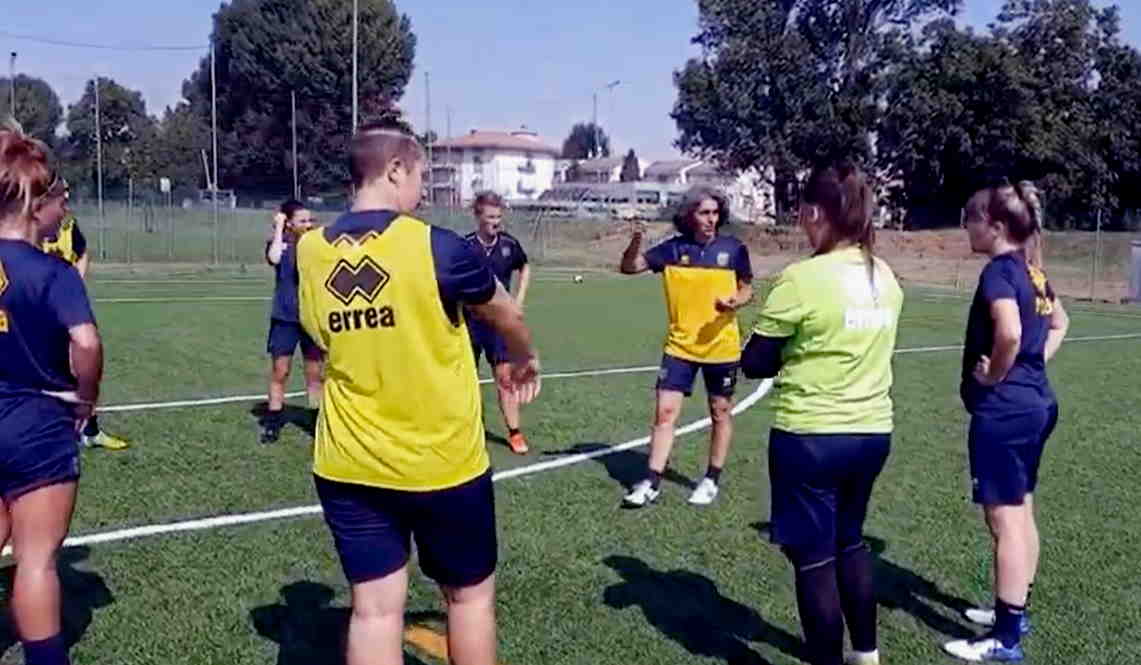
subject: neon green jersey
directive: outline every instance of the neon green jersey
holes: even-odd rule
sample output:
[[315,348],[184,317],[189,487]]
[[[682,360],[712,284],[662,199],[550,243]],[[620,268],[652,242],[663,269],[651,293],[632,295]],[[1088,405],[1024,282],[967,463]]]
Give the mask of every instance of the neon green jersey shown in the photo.
[[869,434],[890,433],[893,428],[893,408],[890,393],[893,378],[891,364],[904,295],[887,263],[875,258],[874,286],[869,277],[867,263],[859,248],[847,248],[792,264],[779,275],[763,306],[754,332],[765,337],[790,338],[784,349],[782,371],[776,380],[772,403],[775,413],[774,427],[796,434],[827,434],[832,433]]

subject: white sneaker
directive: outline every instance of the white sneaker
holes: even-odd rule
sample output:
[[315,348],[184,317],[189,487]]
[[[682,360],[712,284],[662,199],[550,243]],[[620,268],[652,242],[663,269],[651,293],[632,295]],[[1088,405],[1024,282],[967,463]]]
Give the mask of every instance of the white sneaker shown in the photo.
[[878,650],[870,652],[852,652],[845,658],[845,665],[880,665],[880,662]]
[[975,624],[986,627],[992,627],[996,622],[996,614],[994,609],[988,608],[970,608],[964,611],[965,618]]
[[944,644],[944,651],[955,657],[970,662],[1020,662],[1025,659],[1024,653],[1020,645],[1009,648],[1005,647],[1000,640],[992,637],[986,637],[975,640],[957,640]]
[[719,493],[719,489],[717,484],[712,479],[705,477],[699,483],[690,496],[688,502],[693,505],[708,505],[712,503]]
[[629,494],[624,497],[623,503],[625,506],[637,508],[643,507],[655,501],[661,493],[659,489],[654,489],[650,481],[647,479],[635,484]]

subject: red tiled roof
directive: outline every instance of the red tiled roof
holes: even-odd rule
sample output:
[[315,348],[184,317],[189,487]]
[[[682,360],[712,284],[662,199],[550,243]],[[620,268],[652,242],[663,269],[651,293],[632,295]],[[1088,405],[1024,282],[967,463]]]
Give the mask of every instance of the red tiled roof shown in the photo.
[[433,149],[437,150],[450,148],[455,149],[491,149],[527,151],[546,154],[557,157],[562,153],[559,149],[542,143],[535,134],[523,132],[480,131],[476,130],[468,134],[457,138],[441,140],[433,144]]

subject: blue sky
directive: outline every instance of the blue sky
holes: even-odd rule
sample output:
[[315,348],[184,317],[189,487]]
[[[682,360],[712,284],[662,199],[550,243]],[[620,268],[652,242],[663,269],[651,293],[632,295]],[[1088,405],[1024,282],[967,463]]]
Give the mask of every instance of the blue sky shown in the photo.
[[[425,122],[425,71],[431,72],[432,127],[445,135],[448,106],[451,110],[453,135],[476,128],[511,129],[524,125],[539,132],[549,142],[558,146],[574,122],[591,119],[592,93],[615,79],[622,82],[613,92],[599,91],[599,118],[618,151],[633,147],[643,159],[673,158],[676,129],[668,115],[675,97],[671,73],[696,52],[688,41],[696,30],[696,3],[691,0],[584,0],[543,3],[519,0],[396,0],[399,10],[409,15],[419,39],[414,77],[401,104],[419,129]],[[207,44],[217,0],[104,0],[98,13],[87,0],[39,0],[6,8],[2,31],[88,43],[189,45]],[[50,46],[0,35],[0,52],[19,51],[18,71],[47,79],[61,96],[65,105],[77,100],[86,81],[98,72],[144,93],[150,112],[157,113],[180,98],[182,81],[195,67],[203,52],[129,52]],[[996,15],[1001,0],[967,0],[962,21],[983,27]],[[1141,16],[1124,11],[1125,38],[1141,45]]]

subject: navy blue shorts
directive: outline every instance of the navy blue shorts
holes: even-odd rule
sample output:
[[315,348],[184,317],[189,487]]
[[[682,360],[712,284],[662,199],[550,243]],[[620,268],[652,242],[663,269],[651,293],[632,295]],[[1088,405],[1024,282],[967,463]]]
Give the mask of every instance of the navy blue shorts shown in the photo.
[[983,505],[1022,505],[1026,495],[1034,492],[1037,484],[1040,464],[1046,443],[1056,427],[1059,411],[1056,403],[1047,408],[1015,414],[976,414],[971,417],[968,443],[973,502]]
[[384,577],[404,567],[410,558],[411,538],[415,539],[420,567],[424,574],[443,586],[464,587],[479,584],[496,570],[498,549],[492,476],[489,472],[453,488],[423,492],[400,491],[332,481],[315,476],[316,489],[346,576],[350,583],[357,584]]
[[797,552],[806,563],[826,562],[844,550],[862,544],[863,527],[875,481],[882,470],[890,453],[891,434],[833,434],[799,435],[773,428],[770,434],[768,458],[771,489],[771,541]]
[[493,367],[508,362],[508,353],[505,340],[493,329],[486,324],[469,316],[468,327],[477,366],[482,355],[486,357],[489,365]]
[[72,407],[56,398],[29,392],[25,395],[0,397],[0,496],[6,502],[10,502],[31,491],[54,484],[78,480],[80,474],[79,437],[76,431],[76,420]]
[[300,323],[271,319],[267,343],[267,353],[272,357],[292,357],[299,344],[303,355],[306,359],[319,360],[322,356],[321,350],[304,330]]
[[687,397],[691,396],[698,371],[702,373],[708,396],[733,397],[736,387],[739,363],[702,363],[678,358],[667,354],[663,356],[656,386],[657,390],[666,390],[680,392]]

